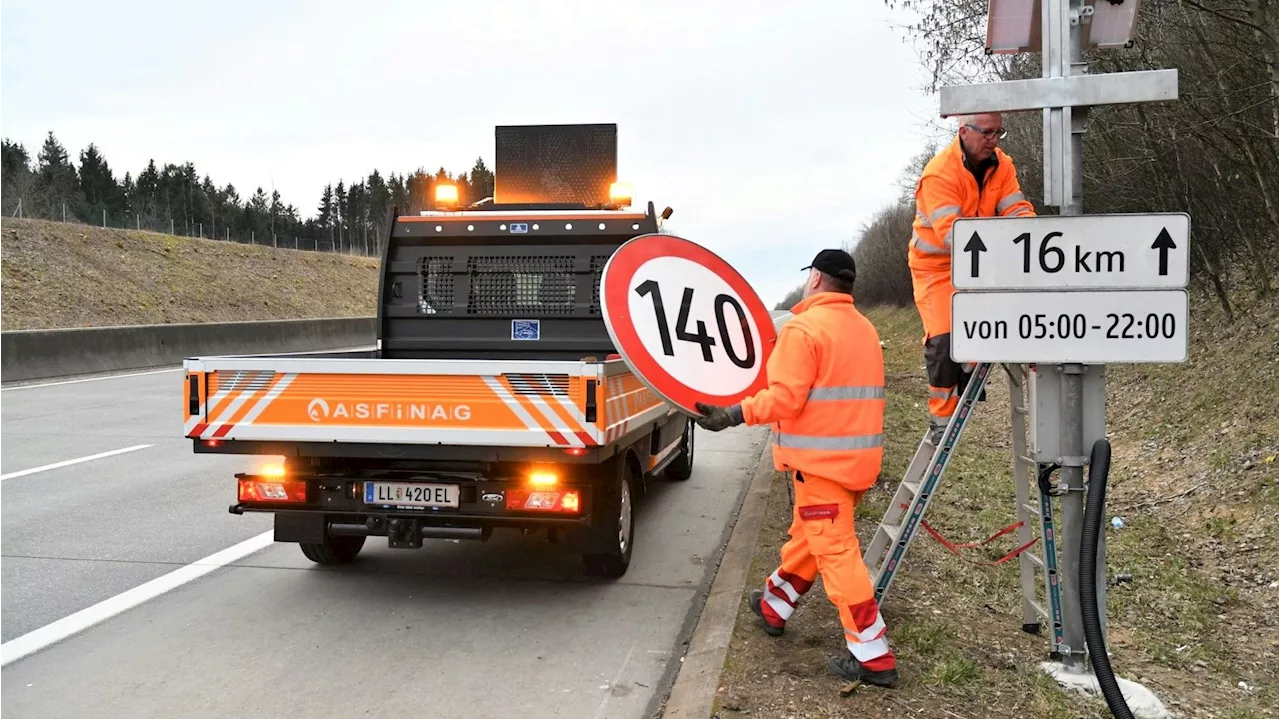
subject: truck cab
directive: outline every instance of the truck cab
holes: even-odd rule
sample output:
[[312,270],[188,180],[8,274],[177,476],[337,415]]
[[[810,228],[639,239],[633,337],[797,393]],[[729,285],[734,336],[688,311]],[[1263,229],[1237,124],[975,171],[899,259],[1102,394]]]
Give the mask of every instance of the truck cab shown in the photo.
[[538,535],[581,554],[588,573],[615,578],[627,572],[635,540],[634,505],[649,481],[687,479],[693,470],[693,420],[650,390],[615,352],[601,314],[599,292],[602,269],[614,251],[632,237],[659,232],[670,211],[631,210],[628,190],[616,182],[613,125],[498,128],[494,197],[451,208],[449,186],[437,186],[438,207],[408,215],[393,209],[381,261],[376,343],[372,351],[197,357],[184,362],[185,432],[196,452],[262,455],[260,468],[237,475],[231,513],[273,513],[276,541],[298,543],[308,559],[325,565],[354,561],[369,537],[384,537],[392,548],[419,548],[427,538],[487,540],[498,529]]

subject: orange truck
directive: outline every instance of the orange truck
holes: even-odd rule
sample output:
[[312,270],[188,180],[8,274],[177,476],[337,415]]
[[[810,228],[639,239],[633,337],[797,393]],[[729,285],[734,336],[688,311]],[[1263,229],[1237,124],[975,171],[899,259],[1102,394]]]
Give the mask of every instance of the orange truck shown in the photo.
[[436,209],[403,216],[394,208],[381,261],[376,347],[367,351],[188,358],[184,364],[185,433],[197,453],[261,455],[261,467],[235,476],[237,496],[229,511],[273,513],[275,541],[299,543],[305,556],[321,565],[351,562],[370,536],[386,537],[391,548],[417,548],[430,538],[487,540],[496,527],[540,534],[582,556],[588,573],[618,578],[628,570],[635,539],[634,502],[651,480],[689,478],[694,454],[693,420],[647,388],[615,352],[601,314],[598,285],[604,264],[621,244],[638,235],[658,232],[671,211],[632,211],[629,189],[616,179],[616,129],[613,125],[499,126],[493,196],[463,205],[450,184],[435,186]]

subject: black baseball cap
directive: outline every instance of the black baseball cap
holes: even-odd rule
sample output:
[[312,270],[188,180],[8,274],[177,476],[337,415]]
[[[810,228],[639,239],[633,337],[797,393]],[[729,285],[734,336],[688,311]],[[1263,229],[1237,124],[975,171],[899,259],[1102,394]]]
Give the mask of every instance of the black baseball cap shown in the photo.
[[824,249],[817,254],[810,266],[801,269],[806,270],[814,268],[826,274],[851,281],[855,279],[856,269],[853,258],[848,252],[838,249]]

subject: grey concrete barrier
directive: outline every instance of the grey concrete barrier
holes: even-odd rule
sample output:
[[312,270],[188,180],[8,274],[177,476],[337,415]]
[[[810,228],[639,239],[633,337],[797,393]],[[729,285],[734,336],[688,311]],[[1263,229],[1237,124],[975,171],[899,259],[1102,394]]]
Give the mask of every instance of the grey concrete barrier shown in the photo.
[[376,317],[151,325],[9,331],[0,333],[0,377],[6,382],[125,370],[142,369],[180,364],[185,358],[199,355],[258,354],[281,352],[301,352],[370,346],[376,342]]

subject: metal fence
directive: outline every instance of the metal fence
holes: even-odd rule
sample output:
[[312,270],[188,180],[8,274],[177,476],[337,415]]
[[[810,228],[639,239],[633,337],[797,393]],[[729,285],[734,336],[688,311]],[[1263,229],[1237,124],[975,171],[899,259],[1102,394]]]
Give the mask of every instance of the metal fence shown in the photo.
[[75,225],[139,231],[148,231],[182,237],[189,237],[306,251],[337,253],[353,256],[378,257],[381,253],[381,246],[376,232],[366,229],[354,231],[347,228],[333,228],[332,236],[310,237],[271,232],[269,228],[264,232],[236,230],[228,226],[185,221],[171,218],[166,219],[146,218],[138,214],[113,215],[103,210],[98,221],[86,221],[76,216],[63,204],[60,217],[55,211],[54,217],[42,212],[27,214],[20,199],[10,216],[66,223]]

